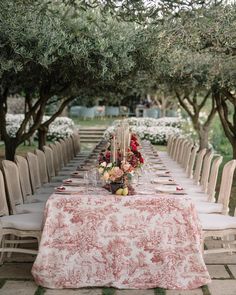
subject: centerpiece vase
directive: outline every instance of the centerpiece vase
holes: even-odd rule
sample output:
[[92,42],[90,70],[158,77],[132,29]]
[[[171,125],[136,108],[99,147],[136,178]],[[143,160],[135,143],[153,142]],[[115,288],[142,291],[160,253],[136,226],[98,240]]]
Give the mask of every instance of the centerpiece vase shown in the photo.
[[115,194],[118,189],[126,187],[125,186],[125,185],[123,181],[121,180],[116,182],[111,182],[110,185],[110,189],[112,194]]

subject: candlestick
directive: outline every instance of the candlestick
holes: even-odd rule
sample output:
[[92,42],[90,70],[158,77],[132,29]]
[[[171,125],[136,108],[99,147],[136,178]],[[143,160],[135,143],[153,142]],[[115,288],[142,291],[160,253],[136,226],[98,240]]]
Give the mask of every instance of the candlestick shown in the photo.
[[126,140],[125,136],[126,134],[125,130],[125,126],[123,126],[123,157],[125,161],[126,153]]
[[113,141],[113,162],[116,162],[116,138],[114,134]]

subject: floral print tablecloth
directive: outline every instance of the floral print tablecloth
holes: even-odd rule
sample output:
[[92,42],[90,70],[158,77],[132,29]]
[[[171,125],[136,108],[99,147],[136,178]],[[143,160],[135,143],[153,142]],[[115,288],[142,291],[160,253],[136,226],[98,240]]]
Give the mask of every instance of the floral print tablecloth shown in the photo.
[[83,195],[52,195],[46,205],[44,227],[38,255],[32,269],[32,274],[39,285],[50,288],[76,288],[92,286],[106,286],[120,288],[143,289],[158,287],[173,289],[193,289],[210,282],[210,277],[202,256],[202,234],[195,208],[191,200],[184,196],[135,196],[119,197],[112,195],[105,196],[93,195],[89,196]]

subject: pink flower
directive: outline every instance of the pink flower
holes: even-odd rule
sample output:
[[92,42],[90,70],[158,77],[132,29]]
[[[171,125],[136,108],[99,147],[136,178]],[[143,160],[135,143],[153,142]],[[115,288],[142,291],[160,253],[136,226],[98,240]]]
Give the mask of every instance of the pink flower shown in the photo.
[[108,172],[104,172],[104,175],[103,173],[102,180],[103,178],[106,182],[108,180],[110,176]]
[[114,181],[122,177],[124,173],[119,167],[115,167],[111,169],[109,173],[110,175],[110,180],[113,181]]
[[126,172],[130,171],[132,167],[131,166],[129,163],[124,163],[123,165],[122,163],[122,168],[124,172]]

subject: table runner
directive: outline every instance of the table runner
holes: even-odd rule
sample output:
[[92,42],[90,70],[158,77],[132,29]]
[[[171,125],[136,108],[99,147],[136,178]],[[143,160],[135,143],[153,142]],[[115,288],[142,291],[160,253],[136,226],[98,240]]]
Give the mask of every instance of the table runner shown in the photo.
[[104,286],[120,288],[143,289],[158,287],[170,289],[193,289],[210,282],[210,277],[205,265],[201,252],[202,238],[197,214],[194,205],[188,197],[155,195],[118,197],[113,195],[106,196],[98,195],[58,195],[54,194],[49,199],[46,205],[45,216],[45,223],[38,255],[32,269],[32,274],[39,285],[50,288],[76,288],[92,286]]

